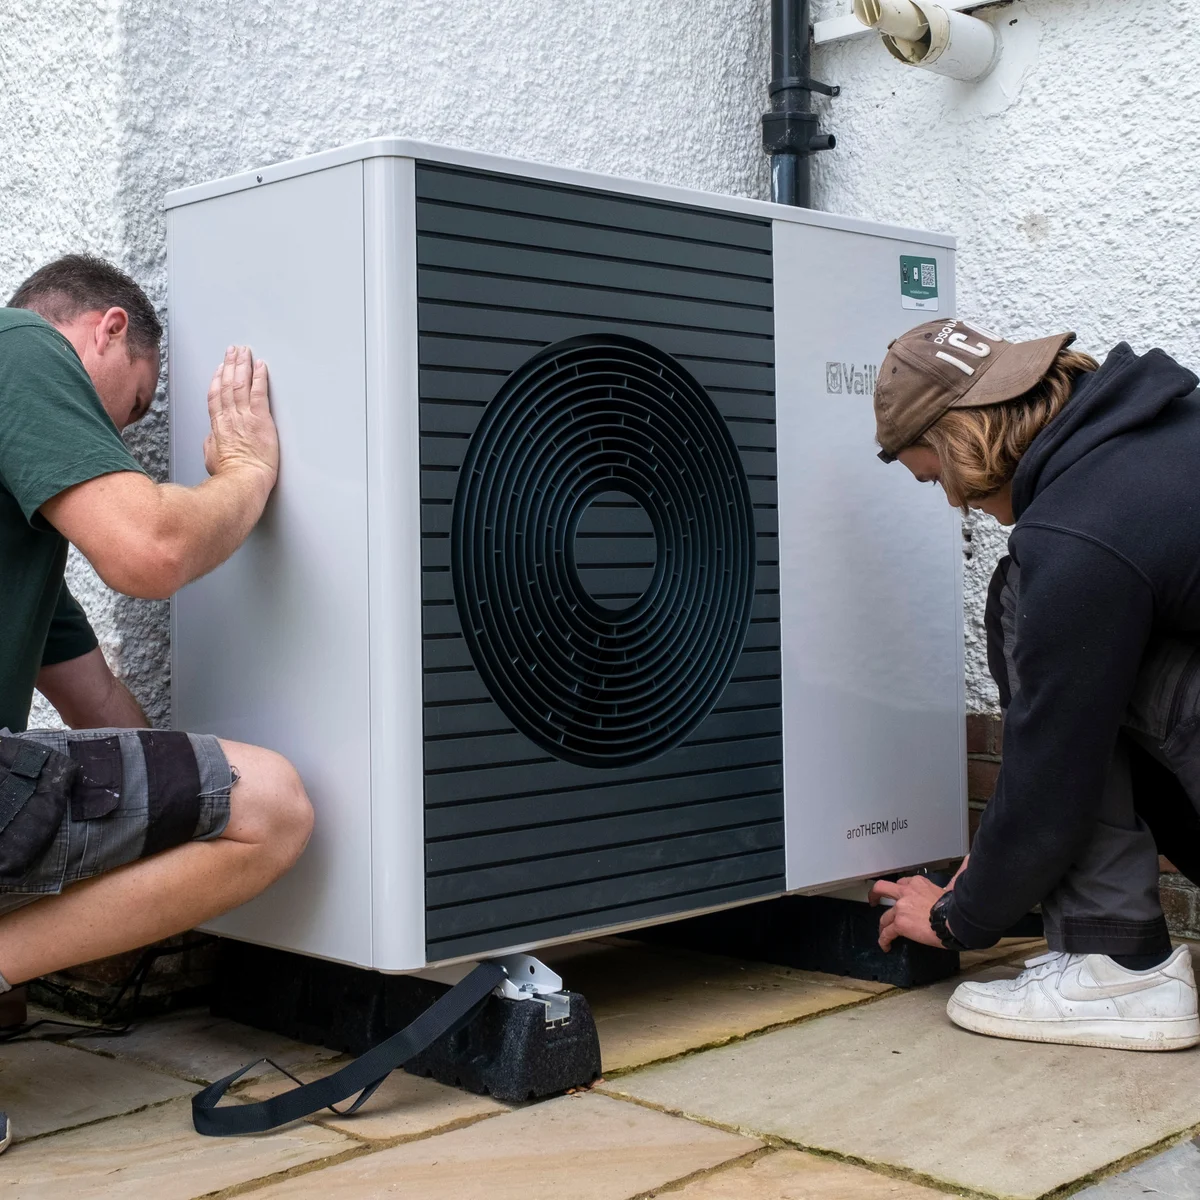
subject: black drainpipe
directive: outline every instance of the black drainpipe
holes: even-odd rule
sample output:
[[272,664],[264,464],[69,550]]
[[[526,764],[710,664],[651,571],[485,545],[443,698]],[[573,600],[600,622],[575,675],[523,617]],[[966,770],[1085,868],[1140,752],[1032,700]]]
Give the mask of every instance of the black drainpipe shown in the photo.
[[810,78],[810,0],[771,0],[771,76],[769,87],[770,110],[762,116],[762,138],[764,151],[771,156],[771,187],[773,201],[803,207],[811,207],[810,158],[813,153],[834,148],[836,140],[833,135],[819,133],[817,116],[810,111],[812,91],[833,97],[841,90]]

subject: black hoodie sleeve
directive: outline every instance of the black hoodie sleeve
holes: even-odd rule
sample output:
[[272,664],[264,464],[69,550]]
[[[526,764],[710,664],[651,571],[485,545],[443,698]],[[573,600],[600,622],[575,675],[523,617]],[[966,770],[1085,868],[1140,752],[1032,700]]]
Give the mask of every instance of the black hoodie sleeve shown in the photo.
[[1002,766],[996,790],[983,815],[966,871],[958,878],[947,916],[952,933],[971,948],[991,946],[1058,883],[1091,833],[1118,732],[1153,622],[1153,592],[1146,577],[1126,559],[1090,539],[1056,528],[1020,525],[1009,542],[1020,573],[1014,661],[1018,686],[1005,716]]

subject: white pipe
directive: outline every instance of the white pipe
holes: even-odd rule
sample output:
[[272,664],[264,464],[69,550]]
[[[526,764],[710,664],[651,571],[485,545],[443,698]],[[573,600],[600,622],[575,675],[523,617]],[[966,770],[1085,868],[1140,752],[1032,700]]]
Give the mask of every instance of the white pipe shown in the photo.
[[[816,21],[813,26],[813,36],[814,44],[821,45],[847,40],[853,40],[870,36],[875,30],[865,25],[852,13]],[[994,4],[998,0],[939,0],[942,6],[950,10],[962,10],[967,11]]]
[[854,0],[853,9],[855,17],[864,25],[875,29],[882,34],[915,42],[924,37],[928,31],[928,23],[917,6],[909,0]]
[[[999,42],[993,27],[987,22],[927,0],[854,0],[855,15],[866,25],[878,29],[889,52],[900,61],[939,74],[964,81],[979,81],[990,73],[998,59]],[[909,10],[916,13],[922,27],[920,35],[915,37],[893,32],[893,28],[913,29],[913,18]]]

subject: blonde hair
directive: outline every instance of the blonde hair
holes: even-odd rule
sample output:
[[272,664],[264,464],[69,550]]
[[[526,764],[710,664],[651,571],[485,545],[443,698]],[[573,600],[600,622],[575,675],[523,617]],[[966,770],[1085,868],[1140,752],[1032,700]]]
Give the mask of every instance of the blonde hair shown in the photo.
[[1065,406],[1080,375],[1097,369],[1099,363],[1088,354],[1063,348],[1040,383],[1014,400],[984,407],[950,409],[912,445],[935,450],[940,460],[940,481],[949,499],[966,511],[970,503],[990,496],[1012,480],[1019,462],[1035,437]]

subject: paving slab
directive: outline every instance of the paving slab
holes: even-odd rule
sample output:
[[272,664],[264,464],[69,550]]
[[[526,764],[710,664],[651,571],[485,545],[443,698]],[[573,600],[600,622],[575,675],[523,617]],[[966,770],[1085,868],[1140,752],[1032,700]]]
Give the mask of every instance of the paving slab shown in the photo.
[[302,1123],[263,1137],[215,1138],[201,1137],[192,1130],[190,1102],[174,1101],[139,1113],[125,1115],[13,1147],[0,1160],[0,1195],[6,1200],[174,1200],[188,1200],[343,1153],[359,1144],[333,1131]]
[[995,946],[985,949],[960,952],[960,973],[965,975],[997,962],[1022,962],[1046,953],[1048,948],[1044,939],[1007,938],[1000,940]]
[[489,1200],[528,1200],[532,1197],[570,1196],[572,1200],[625,1200],[754,1151],[761,1143],[589,1092],[532,1105],[468,1127],[390,1148],[254,1191],[254,1200],[274,1200],[319,1197],[323,1200],[364,1200],[401,1194],[426,1200],[459,1200],[484,1196]]
[[1200,1194],[1200,1137],[1186,1142],[1141,1163],[1129,1170],[1076,1193],[1075,1200],[1143,1200],[1145,1196],[1157,1197],[1161,1200],[1195,1200]]
[[735,1163],[689,1182],[671,1195],[679,1200],[945,1200],[947,1193],[848,1164],[790,1150],[785,1150]]
[[[72,1040],[69,1044],[146,1064],[191,1080],[211,1082],[236,1070],[254,1059],[269,1058],[290,1070],[339,1057],[336,1051],[306,1044],[222,1018],[214,1017],[205,1009],[194,1009],[147,1019],[121,1038],[84,1036]],[[266,1063],[253,1067],[242,1079],[254,1079],[273,1071]]]
[[[476,1095],[398,1070],[393,1072],[357,1112],[351,1116],[339,1117],[324,1110],[313,1117],[326,1127],[369,1140],[389,1140],[415,1137],[462,1122],[509,1111],[508,1107],[490,1097]],[[294,1086],[291,1080],[274,1076],[257,1082],[238,1093],[240,1099],[265,1100]],[[308,1083],[336,1067],[298,1071],[299,1078]]]
[[[1143,1053],[1007,1041],[966,1033],[951,1024],[943,1011],[955,980],[918,991],[881,997],[878,1001],[675,1062],[648,1067],[601,1086],[606,1090],[755,1134],[772,1134],[798,1145],[903,1168],[956,1186],[1007,1197],[1036,1197],[1095,1172],[1140,1149],[1200,1123],[1200,1049],[1171,1053]],[[1013,977],[1018,968],[1003,965],[979,973],[978,978]]]
[[15,1139],[23,1140],[128,1112],[192,1092],[192,1085],[142,1067],[44,1041],[6,1043],[0,1054],[0,1097],[11,1120]]
[[759,1030],[846,1005],[860,1003],[890,988],[874,982],[855,980],[620,940],[589,941],[542,952],[544,960],[563,976],[564,986],[585,996],[594,1015],[600,1039],[603,1070],[609,1074],[735,1039]]

